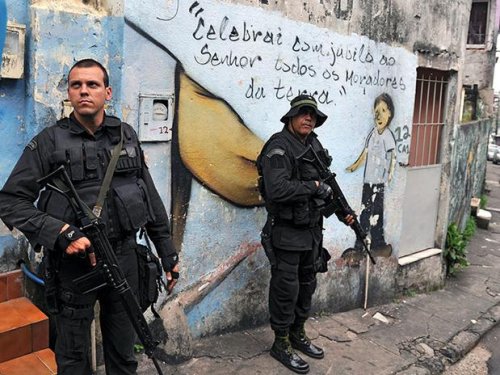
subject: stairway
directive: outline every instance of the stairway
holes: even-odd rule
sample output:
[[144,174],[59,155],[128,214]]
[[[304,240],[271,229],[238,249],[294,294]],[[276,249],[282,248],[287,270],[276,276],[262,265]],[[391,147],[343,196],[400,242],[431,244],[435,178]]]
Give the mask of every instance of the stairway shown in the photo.
[[48,348],[49,338],[49,324],[47,316],[36,307],[28,298],[24,297],[23,275],[20,269],[10,272],[0,274],[0,375],[49,375],[57,373],[54,353]]

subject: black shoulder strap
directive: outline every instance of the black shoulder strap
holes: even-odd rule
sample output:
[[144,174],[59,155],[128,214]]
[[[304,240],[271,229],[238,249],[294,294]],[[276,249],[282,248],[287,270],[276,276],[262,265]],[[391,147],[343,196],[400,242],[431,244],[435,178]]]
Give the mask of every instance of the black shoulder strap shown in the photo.
[[123,144],[123,124],[120,124],[120,140],[117,145],[113,148],[112,155],[110,162],[106,171],[105,176],[98,195],[97,201],[92,211],[98,217],[100,217],[106,196],[109,189],[110,185],[116,166]]

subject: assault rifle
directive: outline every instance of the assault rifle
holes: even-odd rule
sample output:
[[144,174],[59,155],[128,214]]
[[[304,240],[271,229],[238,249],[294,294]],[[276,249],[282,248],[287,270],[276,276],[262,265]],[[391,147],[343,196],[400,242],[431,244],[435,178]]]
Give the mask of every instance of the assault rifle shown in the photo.
[[160,342],[154,339],[140,307],[119,265],[118,260],[107,237],[104,232],[104,224],[100,218],[93,214],[89,207],[81,200],[64,167],[60,167],[37,182],[63,195],[69,202],[77,217],[77,223],[82,231],[91,242],[90,252],[94,251],[97,263],[93,270],[77,279],[73,280],[83,294],[92,292],[106,286],[113,288],[119,295],[122,304],[144,348],[146,354],[153,362],[159,375],[163,374],[153,353]]
[[[340,213],[345,216],[354,212],[350,207],[345,197],[336,180],[336,174],[332,172],[326,167],[312,147],[311,145],[296,159],[311,163],[316,166],[319,172],[321,180],[332,188],[333,192],[333,197],[326,200],[321,210],[322,214],[327,218],[331,216],[334,213],[340,210]],[[364,249],[367,253],[372,263],[376,264],[374,257],[368,247],[366,238],[367,236],[360,224],[356,216],[354,216],[354,222],[351,226],[358,239],[363,245]]]

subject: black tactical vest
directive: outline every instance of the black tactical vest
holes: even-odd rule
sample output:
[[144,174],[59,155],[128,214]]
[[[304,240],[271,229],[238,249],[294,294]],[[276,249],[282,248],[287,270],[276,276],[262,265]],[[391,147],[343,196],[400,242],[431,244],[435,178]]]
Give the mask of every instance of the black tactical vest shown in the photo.
[[[262,176],[261,158],[269,151],[268,146],[272,141],[277,140],[280,145],[284,150],[286,156],[291,160],[292,168],[292,177],[301,181],[316,181],[320,180],[319,170],[312,163],[300,158],[306,147],[290,140],[293,136],[285,128],[282,132],[274,134],[264,145],[261,153],[257,159],[257,166],[259,177],[258,183],[260,192],[266,202],[266,208],[269,214],[274,217],[277,221],[299,227],[314,227],[320,224],[321,218],[320,209],[317,204],[313,199],[306,199],[287,204],[283,203],[278,203],[266,200],[264,182]],[[313,133],[307,145],[312,147],[325,166],[330,166],[332,159]]]
[[[145,183],[142,179],[143,156],[136,134],[130,125],[121,122],[115,117],[107,116],[105,122],[105,128],[100,130],[103,134],[92,136],[80,130],[78,125],[67,119],[59,120],[56,125],[51,127],[55,148],[54,152],[50,156],[50,168],[55,171],[60,165],[64,165],[81,199],[91,208],[95,205],[111,156],[113,148],[120,141],[120,126],[123,126],[123,145],[103,209],[101,217],[106,225],[106,233],[111,240],[122,238],[133,234],[147,222],[154,219],[153,212]],[[71,224],[75,224],[76,217],[68,201],[60,194],[51,190],[45,190],[41,193],[37,208],[63,221]]]

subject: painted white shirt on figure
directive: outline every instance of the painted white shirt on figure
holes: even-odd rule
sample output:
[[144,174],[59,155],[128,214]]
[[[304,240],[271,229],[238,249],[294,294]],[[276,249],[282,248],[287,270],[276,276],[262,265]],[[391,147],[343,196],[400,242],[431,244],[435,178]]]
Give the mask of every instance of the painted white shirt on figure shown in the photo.
[[381,184],[387,182],[390,166],[392,153],[394,152],[396,144],[394,136],[392,132],[389,128],[385,128],[381,135],[374,127],[369,134],[366,141],[367,155],[364,177],[364,183],[373,184]]

